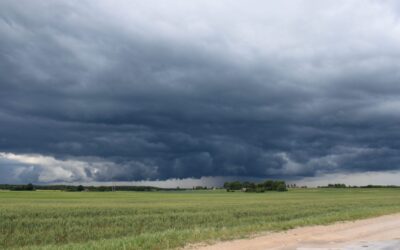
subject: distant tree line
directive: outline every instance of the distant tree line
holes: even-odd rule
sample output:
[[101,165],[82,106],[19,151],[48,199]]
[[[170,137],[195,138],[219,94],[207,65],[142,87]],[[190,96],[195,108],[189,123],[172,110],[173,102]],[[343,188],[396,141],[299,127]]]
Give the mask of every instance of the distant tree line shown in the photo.
[[[17,191],[24,191],[47,190],[57,190],[71,192],[91,191],[94,192],[108,192],[113,191],[113,186],[88,186],[78,185],[80,186],[72,185],[34,185],[30,183],[26,185],[2,184],[0,184],[0,189],[6,190]],[[179,188],[163,188],[148,186],[115,186],[115,189],[119,191],[175,191],[186,190]]]
[[32,183],[30,183],[26,185],[14,185],[0,184],[0,189],[10,190],[15,191],[35,191],[36,189]]
[[207,186],[193,186],[193,188],[191,189],[196,190],[207,190],[208,189]]
[[331,188],[344,188],[348,187],[344,184],[337,183],[335,184],[328,184],[328,186],[326,187]]
[[337,183],[335,184],[329,184],[326,186],[318,186],[318,188],[400,188],[400,186],[392,185],[374,185],[356,186],[354,184],[354,186]]
[[[57,190],[71,192],[80,192],[84,191],[97,192],[109,192],[113,191],[113,186],[105,186],[61,185],[34,185],[30,183],[25,185],[7,184],[0,184],[0,190],[23,191],[48,190]],[[284,181],[268,180],[261,183],[243,182],[237,181],[229,182],[225,182],[223,187],[228,191],[235,191],[240,190],[246,192],[254,192],[277,191],[287,191],[287,188],[296,188],[296,185],[287,185]],[[114,189],[118,191],[141,191],[145,192],[160,191],[183,191],[188,189],[176,187],[177,188],[163,188],[148,186],[114,186]],[[339,183],[334,184],[329,184],[326,186],[318,186],[318,188],[400,188],[400,186],[390,185],[377,185],[355,186],[349,186]],[[202,186],[195,186],[189,189],[198,190],[216,189],[214,188],[209,188]]]
[[[368,185],[364,186],[360,186],[360,188],[400,188],[400,186],[392,185]],[[358,187],[356,186],[351,186],[354,187]]]
[[276,180],[267,180],[267,181],[260,183],[254,183],[246,181],[246,182],[235,181],[231,182],[226,182],[224,183],[224,187],[228,192],[230,191],[241,190],[245,192],[255,192],[276,191],[287,191],[286,183],[284,181]]

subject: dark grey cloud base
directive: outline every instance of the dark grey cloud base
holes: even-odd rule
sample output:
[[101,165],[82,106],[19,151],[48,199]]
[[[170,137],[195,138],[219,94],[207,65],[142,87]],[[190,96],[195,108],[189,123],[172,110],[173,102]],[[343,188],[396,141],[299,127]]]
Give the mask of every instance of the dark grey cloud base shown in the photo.
[[[0,181],[122,181],[213,176],[269,177],[290,179],[328,173],[400,170],[400,10],[395,1],[284,1],[278,4],[261,1],[214,2],[165,1],[169,3],[134,1],[114,3],[107,1],[6,1],[0,2],[0,153]],[[64,171],[69,171],[65,178],[57,172],[57,178],[44,178],[53,160]],[[42,161],[26,160],[28,156],[49,157]]]

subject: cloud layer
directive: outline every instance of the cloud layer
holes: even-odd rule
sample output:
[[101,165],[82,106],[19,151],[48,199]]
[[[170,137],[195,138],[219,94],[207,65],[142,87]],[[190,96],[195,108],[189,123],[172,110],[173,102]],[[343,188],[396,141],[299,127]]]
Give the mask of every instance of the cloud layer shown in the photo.
[[0,153],[0,175],[16,181],[48,182],[65,181],[123,181],[216,176],[237,176],[287,178],[300,178],[332,173],[400,170],[400,112],[400,5],[395,1],[282,1],[275,3],[260,1],[118,1],[62,1],[52,2],[44,1],[1,1],[0,6]]

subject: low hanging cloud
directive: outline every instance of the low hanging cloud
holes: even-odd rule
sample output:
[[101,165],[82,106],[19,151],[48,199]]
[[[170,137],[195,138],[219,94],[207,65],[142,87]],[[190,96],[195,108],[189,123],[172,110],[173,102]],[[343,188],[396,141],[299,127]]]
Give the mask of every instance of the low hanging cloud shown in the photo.
[[200,178],[206,176],[225,176],[296,179],[327,174],[400,171],[399,145],[400,103],[400,5],[395,1],[282,1],[275,3],[260,1],[141,1],[60,1],[39,1],[1,1],[0,9],[0,182],[76,182],[162,180],[173,178]]
[[[132,176],[135,176],[135,179],[150,179],[157,176],[157,167],[153,166],[145,165],[143,163],[130,161],[123,164],[118,164],[102,159],[92,157],[88,158],[70,159],[57,159],[53,157],[32,154],[28,155],[24,154],[0,153],[0,170],[2,174],[0,181],[9,183],[27,181],[38,183],[67,182],[82,182],[105,181],[127,181],[132,180]],[[127,174],[128,178],[125,177]]]

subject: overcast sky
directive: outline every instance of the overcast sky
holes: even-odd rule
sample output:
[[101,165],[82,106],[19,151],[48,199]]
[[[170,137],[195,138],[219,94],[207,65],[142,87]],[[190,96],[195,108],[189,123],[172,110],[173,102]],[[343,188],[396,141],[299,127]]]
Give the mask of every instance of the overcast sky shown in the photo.
[[157,1],[65,0],[56,1],[0,0],[0,183],[26,183],[138,181],[210,177],[302,179],[337,176],[333,181],[341,181],[342,176],[370,176],[374,173],[389,177],[400,170],[400,5],[398,1],[372,0],[299,1],[211,0],[192,1],[182,0]]

